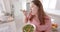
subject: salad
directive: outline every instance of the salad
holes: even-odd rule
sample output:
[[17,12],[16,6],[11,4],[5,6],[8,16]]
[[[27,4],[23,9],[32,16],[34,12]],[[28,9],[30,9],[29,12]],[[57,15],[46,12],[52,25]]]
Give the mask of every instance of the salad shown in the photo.
[[29,24],[25,25],[23,28],[23,32],[34,32],[34,26]]

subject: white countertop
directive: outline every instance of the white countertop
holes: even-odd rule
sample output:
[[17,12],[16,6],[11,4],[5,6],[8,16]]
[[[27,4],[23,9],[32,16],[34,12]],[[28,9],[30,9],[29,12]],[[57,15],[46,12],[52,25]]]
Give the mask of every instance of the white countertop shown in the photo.
[[9,21],[13,20],[13,17],[9,16],[0,16],[0,22],[3,21]]
[[52,14],[60,16],[60,10],[49,9],[45,9],[45,12],[51,14]]

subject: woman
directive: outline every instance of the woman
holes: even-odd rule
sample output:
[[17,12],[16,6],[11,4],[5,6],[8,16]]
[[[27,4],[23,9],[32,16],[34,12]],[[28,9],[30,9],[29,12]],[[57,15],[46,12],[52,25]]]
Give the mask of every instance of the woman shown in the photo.
[[30,7],[30,11],[31,11],[28,17],[25,11],[23,11],[23,12],[25,16],[25,22],[27,23],[29,21],[31,21],[29,22],[33,24],[37,27],[36,28],[35,32],[51,32],[51,21],[48,15],[46,15],[43,9],[42,3],[38,0],[33,0],[31,3]]

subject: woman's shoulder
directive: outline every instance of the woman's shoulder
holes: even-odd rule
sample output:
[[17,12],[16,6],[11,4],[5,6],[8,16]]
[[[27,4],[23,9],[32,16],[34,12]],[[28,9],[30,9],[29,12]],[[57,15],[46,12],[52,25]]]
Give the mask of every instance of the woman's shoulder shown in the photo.
[[47,15],[43,17],[47,20],[51,19],[51,17]]

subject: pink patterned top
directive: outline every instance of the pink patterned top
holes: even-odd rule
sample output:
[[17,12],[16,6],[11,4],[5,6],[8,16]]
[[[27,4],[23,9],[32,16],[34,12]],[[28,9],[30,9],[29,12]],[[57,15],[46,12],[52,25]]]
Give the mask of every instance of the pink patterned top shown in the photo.
[[36,27],[36,28],[35,32],[45,32],[43,31],[47,32],[51,32],[51,27],[52,27],[50,18],[47,16],[45,16],[46,20],[45,21],[46,24],[44,25],[40,25],[40,23],[37,18],[33,18],[33,19],[30,23],[34,24]]

